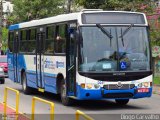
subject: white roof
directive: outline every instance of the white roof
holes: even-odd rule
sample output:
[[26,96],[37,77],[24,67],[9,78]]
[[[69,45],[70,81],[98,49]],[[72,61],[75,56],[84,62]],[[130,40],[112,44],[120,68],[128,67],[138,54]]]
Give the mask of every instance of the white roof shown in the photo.
[[103,11],[98,9],[97,11],[95,10],[84,10],[80,12],[67,14],[63,14],[56,16],[51,17],[37,20],[34,20],[27,22],[17,24],[18,26],[18,28],[24,28],[37,26],[42,25],[55,23],[68,21],[77,20],[78,20],[79,25],[82,25],[81,14],[84,13],[92,13],[107,12],[112,12],[116,13],[114,12],[119,13],[117,12],[122,13],[132,13],[130,14],[134,13],[139,14],[143,14],[145,18],[145,21],[146,25],[148,24],[147,21],[145,14],[137,12],[121,11]]
[[21,23],[19,24],[19,28],[23,28],[36,26],[48,24],[61,22],[74,20],[78,20],[78,17],[79,13],[72,13],[70,14],[64,14],[56,16],[43,19],[35,20],[27,22]]

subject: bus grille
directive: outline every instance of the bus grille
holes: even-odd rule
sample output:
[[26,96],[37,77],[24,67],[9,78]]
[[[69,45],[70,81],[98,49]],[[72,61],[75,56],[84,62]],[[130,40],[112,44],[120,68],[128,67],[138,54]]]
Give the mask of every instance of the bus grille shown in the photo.
[[103,89],[112,90],[123,90],[132,89],[136,86],[133,84],[122,84],[121,88],[120,86],[119,88],[117,84],[109,84],[111,85],[106,85],[102,86],[105,88]]
[[110,93],[106,94],[103,94],[103,97],[106,98],[132,98],[133,96],[133,94],[131,93]]

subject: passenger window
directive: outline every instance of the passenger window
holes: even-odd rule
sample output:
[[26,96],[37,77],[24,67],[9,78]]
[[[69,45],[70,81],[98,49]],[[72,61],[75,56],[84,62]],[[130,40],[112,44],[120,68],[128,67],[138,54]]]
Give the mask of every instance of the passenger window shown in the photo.
[[13,46],[14,36],[14,32],[10,32],[9,35],[9,39],[8,44],[9,42],[8,46],[11,53],[13,50]]
[[23,30],[19,33],[21,33],[20,37],[21,35],[20,40],[20,52],[27,52],[28,51],[27,38],[27,30]]
[[56,33],[55,48],[55,53],[65,53],[66,51],[66,45],[67,31],[67,25],[66,24],[62,24],[62,25],[57,26],[56,31],[58,33]]
[[28,52],[33,53],[35,53],[36,45],[36,29],[32,29],[28,30],[28,40],[27,38],[28,42]]
[[55,31],[55,26],[48,26],[46,29],[46,34],[45,47],[45,54],[53,54],[54,52],[53,53],[54,49],[54,45]]

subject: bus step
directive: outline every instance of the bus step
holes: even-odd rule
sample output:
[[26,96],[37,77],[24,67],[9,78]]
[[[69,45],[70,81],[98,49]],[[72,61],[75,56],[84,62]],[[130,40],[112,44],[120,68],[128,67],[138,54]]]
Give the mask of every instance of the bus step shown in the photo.
[[38,88],[39,93],[40,92],[44,92],[44,89],[40,88]]

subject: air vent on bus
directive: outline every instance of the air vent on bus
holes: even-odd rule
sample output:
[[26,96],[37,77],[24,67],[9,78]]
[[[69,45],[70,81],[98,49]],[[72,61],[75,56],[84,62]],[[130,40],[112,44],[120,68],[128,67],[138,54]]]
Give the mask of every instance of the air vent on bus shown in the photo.
[[133,94],[131,93],[110,93],[106,94],[103,94],[103,97],[106,98],[132,98],[133,96]]
[[120,87],[116,84],[112,84],[108,85],[105,85],[102,87],[108,90],[124,90],[127,89],[125,90],[132,89],[136,86],[133,84],[122,84]]

